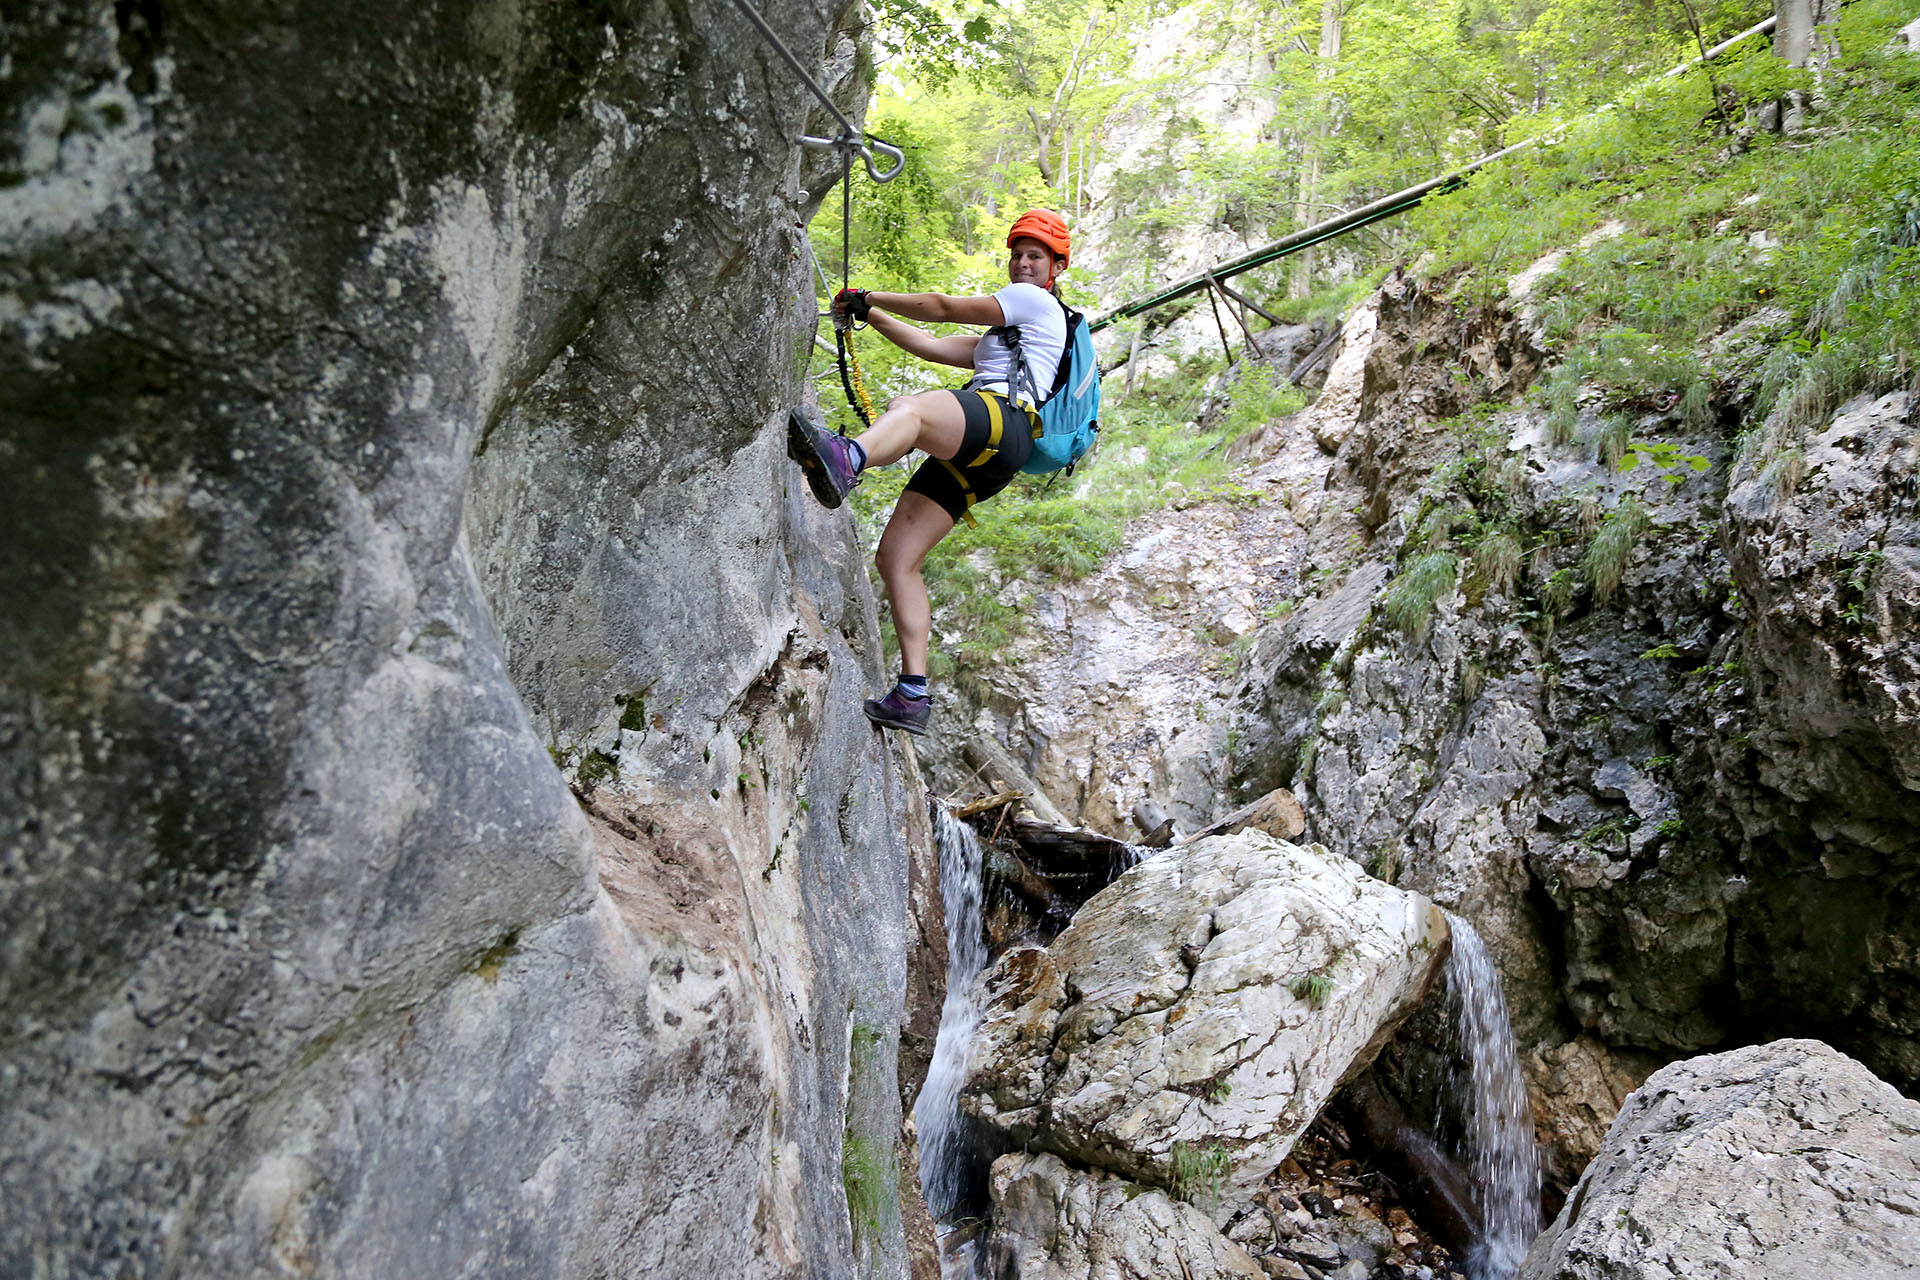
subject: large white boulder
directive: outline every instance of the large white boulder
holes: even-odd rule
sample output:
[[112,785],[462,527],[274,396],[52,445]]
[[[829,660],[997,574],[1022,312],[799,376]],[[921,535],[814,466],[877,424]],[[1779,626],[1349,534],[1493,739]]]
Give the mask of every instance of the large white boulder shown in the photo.
[[995,1206],[990,1232],[984,1244],[990,1274],[1009,1280],[1162,1280],[1167,1277],[1197,1280],[1266,1280],[1267,1274],[1244,1249],[1228,1240],[1201,1209],[1165,1194],[1115,1177],[1073,1169],[1054,1155],[1014,1153],[1000,1157],[992,1168],[990,1187]]
[[1521,1280],[1806,1280],[1813,1277],[1920,1277],[1920,1104],[1903,1096],[1856,1061],[1814,1040],[1783,1040],[1672,1064],[1651,1076],[1629,1099],[1555,1223],[1533,1244]]
[[1286,1157],[1295,1139],[1341,1083],[1365,1067],[1424,993],[1443,957],[1448,934],[1444,915],[1426,899],[1375,880],[1319,846],[1300,848],[1255,831],[1195,841],[1135,867],[1087,903],[1050,947],[1011,950],[986,974],[986,1009],[974,1046],[963,1108],[1012,1144],[1167,1186],[1190,1186],[1200,1177],[1249,1190]]

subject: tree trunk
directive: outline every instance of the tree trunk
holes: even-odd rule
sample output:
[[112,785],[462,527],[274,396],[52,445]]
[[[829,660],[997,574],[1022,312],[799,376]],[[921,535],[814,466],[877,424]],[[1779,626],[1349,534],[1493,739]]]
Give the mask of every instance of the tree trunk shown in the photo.
[[1838,52],[1832,27],[1839,10],[1838,0],[1773,0],[1777,23],[1773,36],[1773,48],[1778,57],[1795,67],[1811,67],[1819,74]]
[[[1303,227],[1314,222],[1324,144],[1333,131],[1338,110],[1338,103],[1330,98],[1324,105],[1322,116],[1310,132],[1303,157],[1296,208],[1296,222]],[[1343,33],[1343,0],[1323,0],[1320,37],[1317,52],[1316,77],[1323,81],[1330,79],[1338,62]],[[1304,297],[1310,293],[1316,250],[1310,247],[1297,255],[1289,291],[1292,297]]]
[[1053,171],[1049,158],[1049,153],[1051,140],[1049,127],[1043,124],[1037,113],[1029,105],[1027,113],[1035,134],[1036,142],[1036,165],[1043,180],[1051,187],[1054,183]]

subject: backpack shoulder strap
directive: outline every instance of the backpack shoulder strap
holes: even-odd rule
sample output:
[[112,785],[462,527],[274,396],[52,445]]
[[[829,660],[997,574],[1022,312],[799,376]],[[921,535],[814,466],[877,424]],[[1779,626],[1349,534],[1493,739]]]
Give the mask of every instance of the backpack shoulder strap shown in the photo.
[[1067,305],[1056,296],[1056,301],[1060,303],[1066,318],[1065,335],[1053,385],[1049,398],[1063,389],[1069,381],[1077,331],[1084,322],[1084,316]]

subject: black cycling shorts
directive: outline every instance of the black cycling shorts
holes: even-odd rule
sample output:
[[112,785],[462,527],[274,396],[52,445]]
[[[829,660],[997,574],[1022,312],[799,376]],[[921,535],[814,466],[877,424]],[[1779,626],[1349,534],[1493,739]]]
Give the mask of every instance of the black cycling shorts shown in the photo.
[[961,448],[952,461],[930,458],[915,471],[905,490],[922,494],[939,504],[957,524],[966,517],[969,507],[1002,491],[1032,455],[1033,429],[1027,413],[996,392],[951,391],[959,400],[965,417],[965,432]]

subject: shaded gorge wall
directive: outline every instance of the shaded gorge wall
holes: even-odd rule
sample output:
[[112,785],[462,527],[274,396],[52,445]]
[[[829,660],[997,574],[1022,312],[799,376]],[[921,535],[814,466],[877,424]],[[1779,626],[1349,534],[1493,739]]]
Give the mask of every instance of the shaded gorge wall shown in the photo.
[[[915,857],[931,856],[915,766],[865,726],[856,698],[880,677],[874,608],[854,534],[794,492],[776,429],[810,319],[793,228],[811,212],[795,139],[807,124],[798,86],[731,9],[660,4],[295,5],[266,10],[74,2],[10,10],[0,138],[0,598],[0,1082],[0,1270],[9,1274],[220,1275],[281,1268],[321,1275],[904,1274],[905,1258],[892,1190],[902,1109],[897,1034],[939,981],[908,974],[908,950],[939,918],[909,914]],[[863,92],[842,4],[780,5],[780,33],[850,99]]]

